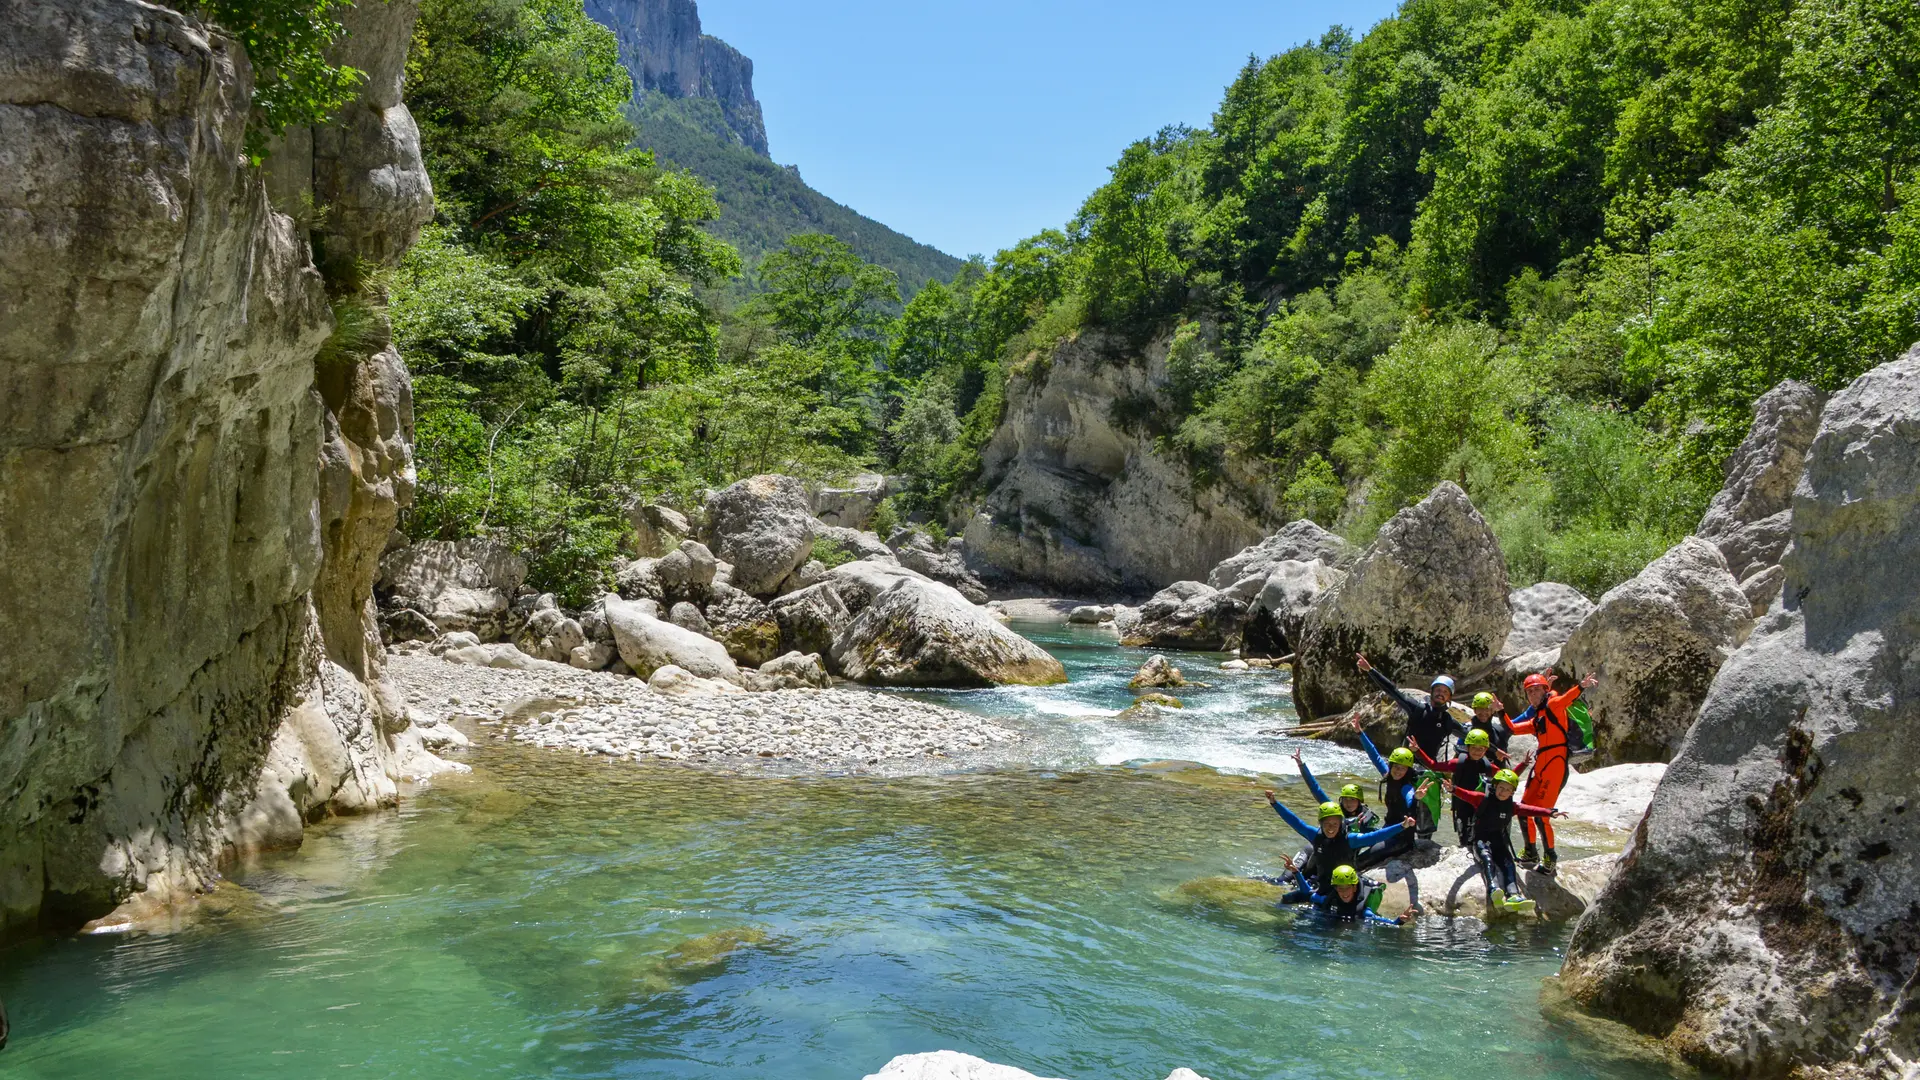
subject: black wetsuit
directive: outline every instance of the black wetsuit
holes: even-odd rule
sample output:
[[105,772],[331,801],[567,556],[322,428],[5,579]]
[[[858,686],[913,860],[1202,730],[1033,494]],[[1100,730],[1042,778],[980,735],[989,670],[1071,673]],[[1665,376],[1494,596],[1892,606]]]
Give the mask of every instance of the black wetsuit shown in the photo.
[[1376,685],[1390,695],[1408,717],[1407,733],[1430,758],[1439,758],[1448,735],[1464,736],[1466,727],[1453,717],[1447,707],[1435,704],[1431,699],[1424,703],[1417,703],[1405,695],[1395,683],[1376,668],[1370,667],[1367,674]]
[[1551,817],[1552,809],[1530,806],[1511,799],[1498,799],[1490,792],[1469,791],[1465,800],[1471,808],[1470,845],[1486,879],[1490,902],[1492,890],[1497,887],[1511,895],[1517,891],[1519,878],[1511,843],[1510,824],[1514,816]]

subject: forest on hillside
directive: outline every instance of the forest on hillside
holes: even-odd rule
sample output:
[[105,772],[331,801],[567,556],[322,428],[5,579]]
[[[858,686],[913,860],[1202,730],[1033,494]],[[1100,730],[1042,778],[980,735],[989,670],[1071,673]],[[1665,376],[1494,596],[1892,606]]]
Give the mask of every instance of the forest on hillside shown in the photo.
[[635,149],[613,37],[571,0],[425,0],[407,84],[439,202],[438,216],[396,274],[372,287],[416,376],[420,491],[404,526],[416,536],[506,535],[533,555],[536,584],[578,598],[604,586],[631,498],[682,497],[760,470],[823,476],[874,466],[911,475],[913,487],[885,510],[939,527],[962,516],[1010,380],[1043,378],[1055,344],[1096,329],[1118,343],[1114,364],[1163,347],[1170,378],[1162,396],[1113,408],[1210,484],[1232,463],[1272,484],[1287,509],[1362,538],[1442,477],[1461,482],[1500,533],[1517,583],[1550,577],[1595,593],[1631,574],[1695,523],[1757,395],[1789,376],[1833,389],[1920,338],[1920,23],[1907,0],[1413,0],[1359,39],[1343,29],[1243,68],[1205,129],[1168,128],[1127,147],[1076,217],[899,301],[899,282],[828,236],[798,236],[762,264],[764,296],[728,311],[717,301],[741,260],[706,230],[718,212],[712,190]]

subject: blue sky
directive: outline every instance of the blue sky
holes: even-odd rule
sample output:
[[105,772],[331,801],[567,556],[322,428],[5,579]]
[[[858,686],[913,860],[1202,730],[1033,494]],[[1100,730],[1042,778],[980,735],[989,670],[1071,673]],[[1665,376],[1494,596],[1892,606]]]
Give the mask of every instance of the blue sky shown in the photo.
[[953,254],[990,253],[1043,228],[1064,224],[1126,144],[1171,123],[1204,124],[1247,54],[1271,55],[1340,23],[1360,34],[1397,5],[1379,0],[1346,3],[1203,0],[1184,4],[1133,0],[971,0],[965,3],[857,0],[818,4],[779,0],[699,0],[703,27],[752,57],[774,160],[798,166],[810,185],[854,209]]

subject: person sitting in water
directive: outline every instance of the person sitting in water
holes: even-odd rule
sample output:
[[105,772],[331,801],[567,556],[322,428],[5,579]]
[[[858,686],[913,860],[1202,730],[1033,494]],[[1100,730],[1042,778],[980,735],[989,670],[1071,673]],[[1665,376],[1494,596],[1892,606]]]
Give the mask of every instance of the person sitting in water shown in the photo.
[[1338,803],[1326,802],[1319,807],[1318,829],[1310,826],[1277,800],[1275,793],[1270,789],[1264,793],[1269,804],[1309,845],[1305,858],[1294,869],[1298,875],[1299,887],[1282,899],[1281,903],[1297,903],[1309,900],[1313,893],[1327,893],[1331,888],[1331,873],[1338,866],[1355,865],[1357,853],[1390,840],[1415,826],[1412,818],[1369,832],[1356,834],[1348,831],[1342,809]]
[[1357,784],[1347,784],[1341,788],[1338,800],[1330,799],[1319,785],[1304,760],[1301,752],[1296,750],[1292,757],[1316,802],[1336,801],[1340,803],[1349,832],[1366,832],[1378,825],[1379,819],[1373,810],[1365,805],[1363,792]]
[[1381,850],[1386,859],[1412,851],[1419,840],[1430,838],[1438,825],[1419,792],[1421,776],[1413,749],[1404,746],[1396,747],[1384,760],[1366,732],[1360,718],[1354,717],[1352,725],[1372,763],[1381,776],[1380,791],[1387,820],[1416,819],[1415,832],[1397,837]]
[[1312,894],[1310,901],[1315,908],[1343,921],[1358,921],[1393,926],[1404,925],[1412,919],[1414,913],[1411,907],[1396,920],[1381,915],[1370,906],[1371,890],[1363,888],[1359,870],[1350,865],[1335,867],[1331,876],[1332,892]]
[[1550,819],[1565,814],[1561,810],[1515,802],[1512,797],[1519,784],[1519,776],[1511,770],[1502,769],[1493,776],[1492,788],[1489,792],[1455,790],[1456,798],[1462,797],[1474,808],[1472,849],[1486,881],[1489,907],[1505,906],[1512,908],[1527,901],[1518,888],[1518,873],[1511,844],[1510,823],[1514,817]]
[[1508,745],[1513,734],[1512,721],[1507,717],[1505,707],[1494,693],[1483,691],[1476,694],[1472,700],[1473,718],[1468,724],[1469,729],[1487,730],[1492,741],[1493,758],[1503,761],[1507,760]]
[[[1598,683],[1598,676],[1591,674],[1562,694],[1552,694],[1551,671],[1529,675],[1523,684],[1530,705],[1510,723],[1514,733],[1536,735],[1538,746],[1533,756],[1514,771],[1528,773],[1523,802],[1553,809],[1570,773],[1570,708],[1581,694]],[[1557,870],[1557,855],[1551,818],[1537,822],[1544,845],[1544,858],[1539,855],[1535,841],[1535,819],[1522,817],[1525,847],[1520,857],[1521,864],[1532,866],[1537,862],[1541,871],[1550,875]]]
[[1427,769],[1451,775],[1454,798],[1452,806],[1456,835],[1463,847],[1470,847],[1469,836],[1474,811],[1472,804],[1460,796],[1461,791],[1485,791],[1490,777],[1500,768],[1491,755],[1491,736],[1486,729],[1475,728],[1465,732],[1463,753],[1447,762],[1437,762],[1416,744],[1411,747]]

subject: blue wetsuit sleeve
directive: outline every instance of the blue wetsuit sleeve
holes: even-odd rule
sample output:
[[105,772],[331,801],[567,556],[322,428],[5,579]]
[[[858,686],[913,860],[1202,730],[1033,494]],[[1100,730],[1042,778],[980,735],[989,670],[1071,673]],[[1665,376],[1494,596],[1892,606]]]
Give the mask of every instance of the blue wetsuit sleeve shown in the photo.
[[1402,797],[1403,805],[1410,807],[1414,806],[1419,800],[1417,795],[1418,785],[1410,780],[1403,785],[1403,793]]
[[1277,813],[1298,833],[1304,838],[1311,840],[1318,834],[1318,829],[1310,827],[1289,809],[1282,804],[1276,802],[1272,804]]
[[1365,909],[1365,922],[1376,924],[1397,927],[1401,925],[1396,919],[1389,918],[1369,909]]
[[1367,833],[1355,834],[1351,836],[1351,844],[1355,849],[1360,849],[1373,846],[1393,838],[1403,831],[1405,827],[1403,823],[1396,823]]
[[1374,766],[1381,775],[1387,775],[1389,768],[1388,763],[1382,757],[1366,732],[1362,730],[1359,734],[1364,748]]
[[1300,764],[1300,773],[1316,802],[1323,803],[1331,801],[1318,784],[1309,767],[1303,760]]

